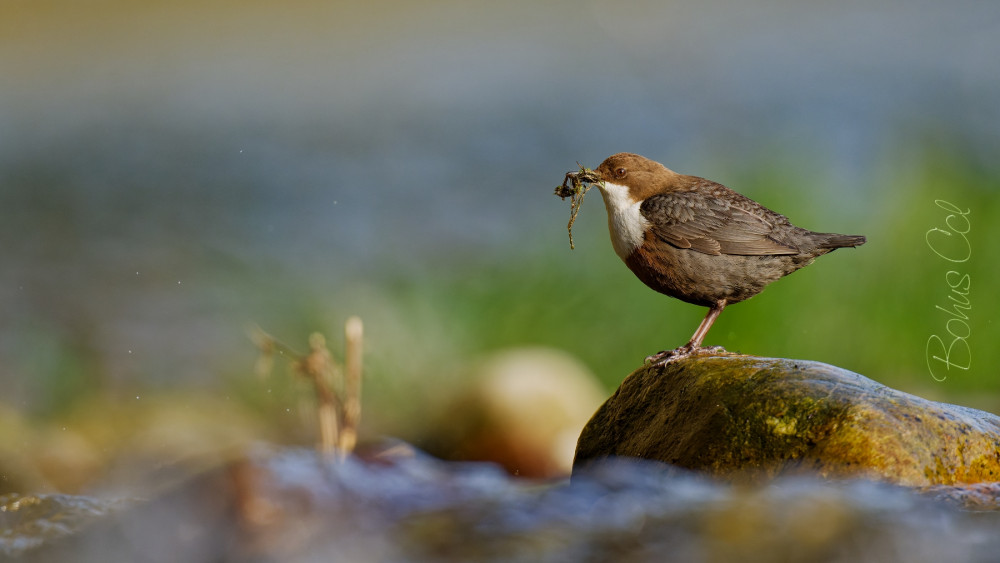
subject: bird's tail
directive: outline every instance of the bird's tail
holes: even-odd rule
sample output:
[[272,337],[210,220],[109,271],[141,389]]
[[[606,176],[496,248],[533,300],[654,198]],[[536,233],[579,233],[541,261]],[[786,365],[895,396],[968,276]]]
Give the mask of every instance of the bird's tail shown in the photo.
[[866,242],[866,237],[861,235],[844,235],[832,233],[824,233],[819,235],[819,243],[818,247],[824,249],[833,249],[847,247],[855,247],[860,246]]

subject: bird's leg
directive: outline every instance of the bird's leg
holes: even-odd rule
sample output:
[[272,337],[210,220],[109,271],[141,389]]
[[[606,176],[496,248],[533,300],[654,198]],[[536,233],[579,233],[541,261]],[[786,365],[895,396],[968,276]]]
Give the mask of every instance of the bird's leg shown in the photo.
[[[716,302],[710,309],[707,315],[702,321],[689,342],[685,345],[674,350],[660,352],[652,356],[645,358],[647,363],[657,364],[664,363],[687,357],[703,349],[701,345],[710,328],[726,306],[727,302],[723,299]],[[723,347],[713,347],[704,350],[717,351],[723,351]]]
[[693,350],[700,348],[701,344],[711,327],[726,305],[726,300],[719,300],[711,307],[708,313],[699,326],[689,342],[683,347]]

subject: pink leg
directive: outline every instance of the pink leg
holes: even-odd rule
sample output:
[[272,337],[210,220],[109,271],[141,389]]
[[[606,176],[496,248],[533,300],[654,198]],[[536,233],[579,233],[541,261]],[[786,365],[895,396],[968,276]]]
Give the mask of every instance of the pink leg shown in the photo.
[[[708,313],[699,326],[689,342],[685,345],[674,350],[660,352],[652,356],[646,358],[646,363],[659,364],[664,364],[669,362],[687,357],[703,349],[701,345],[710,328],[727,304],[725,300],[719,300],[710,309]],[[724,351],[721,347],[715,347],[703,350],[718,352]]]
[[711,307],[708,313],[699,326],[689,342],[685,347],[693,350],[701,347],[703,341],[709,330],[726,305],[726,300],[719,300],[715,305]]

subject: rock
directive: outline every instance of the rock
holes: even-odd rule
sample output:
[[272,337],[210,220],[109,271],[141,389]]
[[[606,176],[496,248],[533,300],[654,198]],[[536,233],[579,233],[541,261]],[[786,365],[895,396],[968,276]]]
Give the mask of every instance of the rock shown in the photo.
[[612,456],[626,456],[656,460],[733,480],[762,481],[790,473],[814,473],[826,478],[863,478],[910,486],[950,485],[1000,480],[1000,417],[978,410],[927,400],[886,387],[859,374],[817,362],[727,354],[693,357],[659,366],[646,366],[632,373],[589,421],[578,442],[573,472],[594,461]]
[[547,479],[567,476],[571,472],[576,442],[583,427],[608,394],[582,362],[562,351],[547,348],[533,347],[506,350],[487,357],[474,369],[469,390],[458,394],[441,412],[421,446],[435,456],[454,461],[488,461],[500,464],[511,474],[529,478]]
[[957,506],[969,511],[1000,511],[1000,482],[985,482],[979,483],[956,485],[935,485],[921,488],[920,492],[925,496]]

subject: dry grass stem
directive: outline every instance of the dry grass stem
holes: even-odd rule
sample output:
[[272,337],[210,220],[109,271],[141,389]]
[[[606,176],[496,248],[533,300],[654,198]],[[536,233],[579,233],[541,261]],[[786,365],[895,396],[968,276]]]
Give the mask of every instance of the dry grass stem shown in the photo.
[[349,452],[354,449],[357,439],[357,430],[361,413],[361,361],[363,350],[363,324],[360,317],[352,316],[345,322],[345,364],[343,426],[340,436],[339,447],[342,452]]
[[316,400],[319,437],[318,449],[325,454],[338,454],[342,456],[352,452],[357,442],[357,434],[361,411],[360,403],[363,336],[361,319],[355,316],[348,319],[345,326],[346,351],[344,368],[337,364],[321,333],[313,333],[309,339],[309,352],[303,356],[257,327],[251,330],[250,336],[260,352],[255,368],[259,376],[267,376],[273,368],[275,354],[285,356],[291,361],[292,371],[312,383]]

